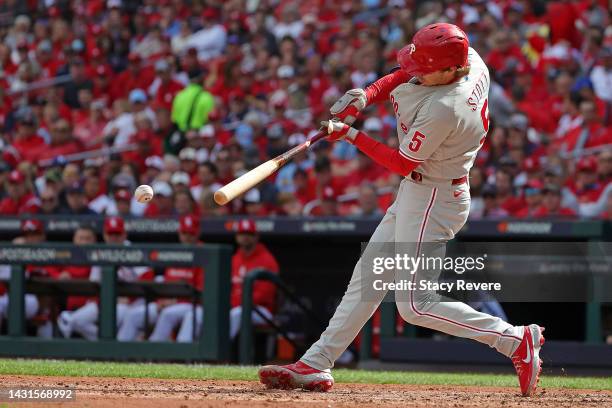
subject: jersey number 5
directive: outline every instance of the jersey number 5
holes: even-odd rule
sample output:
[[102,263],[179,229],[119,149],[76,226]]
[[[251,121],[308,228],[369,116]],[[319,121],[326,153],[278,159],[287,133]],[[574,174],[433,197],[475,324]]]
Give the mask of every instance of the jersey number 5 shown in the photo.
[[422,144],[422,140],[426,137],[425,135],[418,131],[416,131],[413,136],[408,146],[409,150],[413,152],[418,152]]
[[480,143],[481,145],[484,141],[487,135],[489,128],[490,120],[489,120],[488,99],[485,99],[483,106],[480,113],[485,133],[483,137],[481,138]]

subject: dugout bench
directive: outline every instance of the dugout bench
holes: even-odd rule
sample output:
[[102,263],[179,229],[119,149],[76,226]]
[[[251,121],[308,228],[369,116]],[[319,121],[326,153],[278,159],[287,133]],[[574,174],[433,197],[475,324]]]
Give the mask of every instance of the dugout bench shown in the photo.
[[[75,358],[198,361],[224,362],[229,359],[230,350],[228,337],[229,321],[231,246],[210,244],[205,246],[165,245],[142,245],[120,246],[102,245],[78,246],[67,244],[16,245],[3,242],[0,246],[0,264],[12,265],[9,290],[8,336],[0,336],[0,356],[9,357]],[[193,289],[177,284],[167,286],[154,283],[142,284],[118,282],[115,267],[119,265],[160,267],[173,266],[203,266],[206,274],[206,285],[200,296],[200,301],[206,313],[202,329],[203,334],[197,342],[185,344],[165,342],[119,342],[115,340],[116,324],[116,296],[174,296],[178,293],[193,295]],[[43,339],[25,336],[24,293],[71,294],[78,292],[84,295],[100,295],[99,340],[94,342],[80,339]],[[44,279],[26,279],[23,270],[23,265],[41,265],[59,264],[64,265],[98,265],[103,267],[101,282],[79,281],[51,281]]]

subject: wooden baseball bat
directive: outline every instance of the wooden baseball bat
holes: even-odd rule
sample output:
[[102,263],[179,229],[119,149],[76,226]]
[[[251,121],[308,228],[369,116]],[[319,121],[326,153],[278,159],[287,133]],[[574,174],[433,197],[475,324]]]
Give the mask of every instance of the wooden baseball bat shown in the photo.
[[296,146],[284,153],[276,157],[265,162],[217,190],[214,195],[214,201],[219,205],[225,205],[233,199],[249,190],[271,175],[279,169],[295,156],[304,151],[318,141],[327,136],[329,130],[322,128],[316,134],[306,141]]

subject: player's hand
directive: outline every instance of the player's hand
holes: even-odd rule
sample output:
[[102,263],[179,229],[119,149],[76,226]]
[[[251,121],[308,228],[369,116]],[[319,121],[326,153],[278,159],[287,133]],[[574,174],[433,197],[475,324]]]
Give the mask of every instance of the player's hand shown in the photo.
[[327,140],[334,142],[342,140],[346,138],[351,142],[354,141],[358,133],[358,131],[345,123],[338,121],[331,120],[333,121],[322,121],[321,124],[323,126],[327,129],[328,135]]
[[359,88],[348,90],[339,100],[334,103],[330,109],[331,115],[339,119],[350,126],[357,118],[361,110],[365,108],[367,104],[367,97],[365,91]]

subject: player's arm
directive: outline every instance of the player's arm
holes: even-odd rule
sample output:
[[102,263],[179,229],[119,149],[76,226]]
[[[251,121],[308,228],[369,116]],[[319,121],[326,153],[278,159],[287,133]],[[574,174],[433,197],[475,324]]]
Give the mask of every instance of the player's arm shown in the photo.
[[[403,142],[398,149],[394,149],[341,122],[332,122],[329,139],[333,141],[345,139],[356,146],[365,154],[379,164],[395,173],[405,176],[409,174],[434,153],[450,133],[454,123],[450,109],[439,103],[433,103],[421,109],[412,127],[407,132]],[[323,122],[326,127],[328,122]]]
[[388,100],[390,92],[399,85],[408,81],[411,77],[403,70],[399,69],[379,79],[364,89],[358,88],[347,91],[330,109],[331,115],[345,123],[350,125],[355,121],[361,111],[367,106]]
[[[328,138],[333,141],[345,139],[360,149],[365,154],[377,163],[395,173],[405,177],[409,175],[421,163],[403,156],[400,150],[392,148],[372,138],[363,132],[351,127],[344,123],[340,122],[333,122],[332,130],[329,134]],[[323,126],[328,126],[328,122],[323,122]]]

